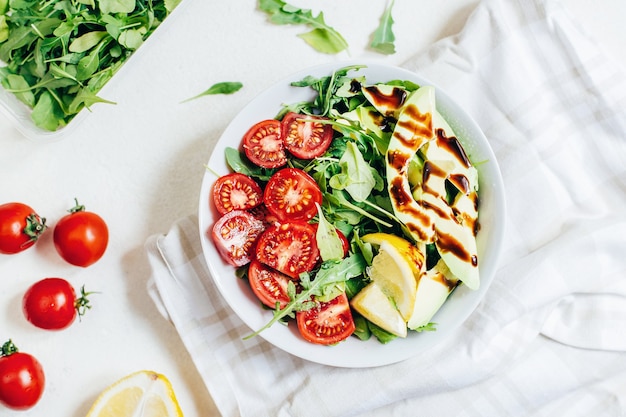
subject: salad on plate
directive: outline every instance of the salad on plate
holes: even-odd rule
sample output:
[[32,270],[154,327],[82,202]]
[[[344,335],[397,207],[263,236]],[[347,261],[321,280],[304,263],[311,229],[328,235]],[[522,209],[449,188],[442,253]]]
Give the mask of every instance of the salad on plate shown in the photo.
[[319,77],[307,76],[291,86],[313,90],[314,99],[285,104],[274,118],[256,121],[243,136],[239,147],[225,147],[226,162],[231,172],[216,177],[209,198],[219,216],[206,232],[224,262],[232,266],[258,299],[260,315],[263,308],[273,310],[272,319],[247,337],[255,336],[276,323],[295,323],[302,338],[314,344],[335,345],[354,335],[363,341],[374,337],[383,343],[417,332],[437,330],[432,318],[460,284],[476,291],[480,286],[479,261],[476,238],[480,229],[478,172],[448,121],[437,110],[435,87],[400,79],[371,83],[359,71],[365,66],[353,65],[334,70],[330,75]]

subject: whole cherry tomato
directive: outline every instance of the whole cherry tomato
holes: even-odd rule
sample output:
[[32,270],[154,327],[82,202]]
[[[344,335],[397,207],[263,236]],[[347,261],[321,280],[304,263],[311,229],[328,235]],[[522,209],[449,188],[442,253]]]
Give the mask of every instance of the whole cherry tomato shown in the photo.
[[45,218],[40,217],[31,207],[25,204],[17,202],[13,202],[0,205],[0,253],[7,254],[14,254],[23,251],[32,246],[46,229]]
[[91,265],[100,259],[103,255],[108,244],[108,228],[104,220],[98,215],[92,212],[85,211],[85,207],[79,204],[76,199],[76,206],[68,211],[71,213],[63,217],[59,220],[54,229],[53,235],[53,239],[55,247],[60,256],[69,263],[77,266],[86,267]]
[[60,330],[69,327],[75,320],[77,316],[81,317],[91,306],[87,297],[91,293],[86,293],[83,286],[81,289],[81,296],[77,297],[73,286],[67,281],[61,278],[46,278],[35,283],[28,289],[24,295],[22,305],[24,314],[27,320],[37,327],[49,330]]
[[12,409],[19,410],[25,410],[31,408],[37,403],[43,394],[45,383],[45,377],[42,366],[36,358],[29,354],[20,352],[10,339],[0,348],[0,403]]

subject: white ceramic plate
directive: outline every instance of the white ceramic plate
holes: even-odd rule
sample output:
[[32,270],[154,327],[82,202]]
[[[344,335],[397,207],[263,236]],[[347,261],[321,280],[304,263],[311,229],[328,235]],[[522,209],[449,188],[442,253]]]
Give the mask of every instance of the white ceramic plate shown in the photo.
[[[353,337],[333,347],[311,344],[301,338],[295,325],[285,326],[277,324],[259,334],[275,346],[293,355],[318,363],[342,367],[372,367],[398,362],[419,354],[447,337],[464,322],[477,306],[493,280],[504,231],[504,218],[505,208],[502,178],[494,155],[484,135],[475,122],[441,90],[437,88],[436,97],[438,109],[454,130],[472,161],[482,161],[478,166],[481,205],[479,214],[481,229],[477,237],[481,282],[480,290],[472,291],[464,286],[457,288],[433,319],[437,324],[437,331],[419,333],[411,331],[406,339],[397,339],[385,345],[381,344],[373,337],[368,341],[364,342]],[[208,162],[208,167],[218,175],[229,173],[224,154],[225,147],[238,147],[245,132],[256,122],[276,116],[283,103],[293,103],[312,99],[315,93],[310,89],[289,86],[291,82],[300,80],[309,75],[320,77],[330,75],[333,70],[349,65],[363,63],[352,62],[320,65],[295,74],[271,87],[253,100],[234,118],[222,134]],[[212,227],[219,215],[209,203],[211,189],[216,177],[207,171],[202,182],[199,207],[199,228],[204,254],[212,277],[224,298],[240,318],[253,330],[259,329],[272,318],[272,311],[263,310],[245,281],[236,277],[234,268],[222,261],[207,233]],[[415,74],[403,69],[372,63],[364,63],[368,67],[349,74],[366,76],[366,83],[384,82],[396,79],[409,80],[422,85],[434,85]]]

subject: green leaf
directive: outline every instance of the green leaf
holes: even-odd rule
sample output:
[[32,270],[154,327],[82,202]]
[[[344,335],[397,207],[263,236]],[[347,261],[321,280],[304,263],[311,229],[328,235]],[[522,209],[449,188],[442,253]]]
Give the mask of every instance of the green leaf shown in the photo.
[[54,131],[58,129],[61,124],[60,122],[63,118],[63,113],[57,102],[49,92],[44,91],[39,98],[31,113],[31,117],[36,126],[48,131]]
[[77,65],[77,69],[76,78],[81,81],[87,80],[90,77],[96,72],[99,66],[99,47],[93,51],[89,55],[85,56],[79,61]]
[[227,147],[224,152],[228,166],[235,172],[241,173],[257,179],[262,182],[267,182],[275,170],[271,169],[261,168],[249,161],[244,154],[237,149],[231,147]]
[[328,54],[336,54],[346,49],[347,48],[347,44],[344,38],[337,32],[331,29],[325,28],[316,28],[309,32],[304,33],[297,35],[301,38],[308,44],[315,49],[320,52]]
[[82,88],[79,92],[74,98],[71,103],[68,109],[68,112],[73,114],[77,113],[84,107],[89,109],[92,105],[98,103],[115,104],[117,103],[98,97],[95,92],[87,88]]
[[171,12],[180,4],[181,0],[165,0],[164,2],[166,10],[170,12]]
[[102,39],[109,34],[105,31],[92,31],[84,34],[79,37],[74,39],[69,46],[69,51],[79,53],[85,52],[89,50],[99,44]]
[[363,341],[368,340],[371,336],[371,332],[368,325],[368,321],[363,317],[353,312],[353,316],[355,324],[355,328],[354,335]]
[[376,185],[376,180],[370,166],[364,159],[356,144],[348,141],[346,151],[340,160],[342,169],[342,173],[332,177],[329,183],[331,187],[340,190],[345,189],[355,201],[360,202],[365,201],[369,196]]
[[398,337],[392,334],[371,322],[368,322],[368,325],[371,332],[378,340],[381,344],[386,344],[396,339]]
[[6,20],[6,16],[2,15],[0,15],[0,43],[4,42],[8,39],[10,31]]
[[233,94],[243,88],[243,84],[239,82],[222,82],[213,84],[210,88],[199,94],[181,102],[184,103],[205,96],[209,95],[226,94],[224,95]]
[[128,14],[132,12],[135,8],[136,4],[136,0],[98,0],[98,4],[102,12],[106,14],[110,14],[121,13]]
[[123,46],[131,50],[135,50],[139,48],[143,43],[143,37],[145,33],[145,28],[141,28],[139,29],[133,29],[123,30],[120,34],[117,40]]
[[344,253],[342,241],[341,240],[334,225],[325,218],[323,213],[321,207],[317,205],[319,221],[316,236],[317,245],[320,252],[320,256],[323,261],[336,260],[343,258]]
[[330,54],[335,54],[348,48],[348,44],[340,33],[326,24],[322,11],[315,17],[311,10],[298,8],[280,0],[259,0],[259,8],[269,15],[269,19],[272,23],[281,25],[285,24],[304,25],[311,27],[311,31],[298,35],[309,45],[320,52]]
[[19,75],[12,74],[8,74],[4,80],[3,84],[8,91],[13,92],[16,97],[22,102],[31,108],[35,103],[35,97],[31,89],[31,87],[23,76]]
[[395,53],[395,37],[392,26],[394,22],[392,16],[392,11],[395,1],[396,0],[392,0],[381,17],[379,25],[373,34],[370,46],[373,49],[381,53],[389,55]]

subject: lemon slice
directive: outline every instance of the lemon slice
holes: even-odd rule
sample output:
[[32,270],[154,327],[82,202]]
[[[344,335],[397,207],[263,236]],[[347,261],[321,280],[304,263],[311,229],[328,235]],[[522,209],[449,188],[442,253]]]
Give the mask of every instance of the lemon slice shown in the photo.
[[169,380],[164,376],[152,371],[139,371],[121,379],[104,390],[96,400],[89,411],[86,417],[183,417],[182,413]]
[[407,327],[403,318],[389,299],[375,282],[371,282],[356,295],[352,298],[351,303],[352,307],[364,317],[371,322],[385,330],[395,335],[403,338],[407,336]]
[[413,311],[416,295],[418,278],[420,277],[415,275],[416,266],[404,252],[400,251],[391,243],[387,240],[382,240],[379,246],[378,252],[372,261],[372,265],[368,269],[370,278],[378,285],[384,294],[392,299],[405,322],[409,319]]
[[386,233],[379,232],[365,235],[361,238],[364,242],[379,246],[384,242],[394,247],[400,256],[404,257],[411,267],[415,276],[419,277],[424,267],[424,263],[425,259],[424,254],[424,249],[425,245],[422,244],[421,247],[416,246],[407,240],[398,236]]

